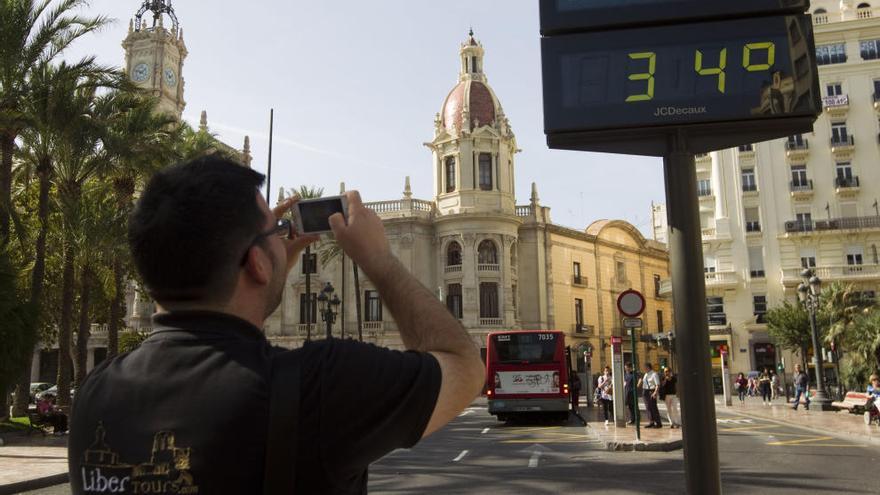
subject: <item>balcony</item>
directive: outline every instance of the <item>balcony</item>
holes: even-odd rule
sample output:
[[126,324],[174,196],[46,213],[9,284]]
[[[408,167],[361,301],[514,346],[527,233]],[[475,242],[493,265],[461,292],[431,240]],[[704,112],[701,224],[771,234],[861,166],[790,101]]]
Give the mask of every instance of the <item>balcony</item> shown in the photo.
[[838,157],[851,155],[854,150],[854,136],[847,136],[839,138],[833,137],[830,139],[831,153]]
[[572,280],[572,285],[577,286],[586,287],[587,285],[587,278],[583,276],[579,275],[573,275]]
[[671,279],[664,279],[666,280],[661,280],[659,290],[659,297],[666,298],[672,294],[672,283]]
[[805,163],[809,155],[809,144],[808,140],[794,141],[790,140],[785,142],[786,156],[791,163]]
[[432,201],[428,201],[415,199],[403,199],[399,200],[395,200],[372,202],[364,203],[364,206],[375,211],[382,219],[393,218],[417,217],[428,218],[433,218],[435,211],[435,205]]
[[880,230],[880,216],[871,216],[867,217],[849,217],[816,221],[791,221],[785,222],[785,229],[787,233],[805,233],[833,231],[850,230],[860,230],[873,229]]
[[479,318],[479,326],[484,327],[499,327],[503,326],[503,319],[499,318]]
[[708,153],[703,153],[695,155],[695,161],[696,169],[698,173],[708,173],[711,169],[712,162],[711,157]]
[[710,327],[717,327],[726,326],[727,322],[726,313],[708,313],[708,323]]
[[814,188],[812,179],[804,181],[794,181],[790,182],[790,186],[791,196],[793,199],[800,200],[808,199],[812,198]]
[[[876,264],[864,264],[862,265],[832,265],[820,266],[813,269],[816,275],[824,282],[833,282],[837,281],[844,282],[875,281],[880,280],[880,265]],[[783,268],[782,283],[788,287],[795,287],[802,282],[801,274],[803,267],[798,267],[794,268]]]
[[756,195],[758,191],[758,186],[754,183],[742,183],[742,190],[745,196],[752,196]]
[[445,268],[445,273],[449,274],[450,273],[461,273],[463,268],[461,264],[457,264],[459,265],[447,265]]
[[829,22],[829,17],[827,13],[824,13],[820,14],[812,14],[813,22],[816,25],[828,24]]
[[579,336],[593,336],[595,328],[593,325],[588,325],[581,323],[575,323],[572,327],[573,333]]
[[500,272],[500,265],[496,263],[481,263],[477,265],[477,272]]
[[835,189],[837,194],[843,196],[853,195],[859,191],[860,187],[859,176],[853,176],[851,177],[839,177],[835,178]]
[[823,108],[832,118],[838,118],[845,117],[849,109],[849,104],[848,95],[836,95],[832,96],[826,96],[822,98]]
[[316,324],[305,324],[301,323],[296,325],[296,331],[298,335],[305,336],[309,334],[312,336],[316,336]]
[[740,162],[745,162],[754,161],[756,154],[755,150],[753,145],[749,144],[747,145],[743,145],[738,147],[738,155]]
[[856,15],[857,19],[868,19],[873,17],[873,9],[870,7],[862,7],[856,9]]
[[733,289],[737,287],[739,282],[739,277],[735,271],[717,271],[715,272],[706,272],[704,275],[706,289]]

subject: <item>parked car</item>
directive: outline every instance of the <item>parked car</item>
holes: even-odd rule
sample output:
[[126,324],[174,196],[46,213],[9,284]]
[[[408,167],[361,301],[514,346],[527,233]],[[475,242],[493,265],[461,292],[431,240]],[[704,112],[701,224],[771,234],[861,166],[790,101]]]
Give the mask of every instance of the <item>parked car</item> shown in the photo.
[[32,382],[30,385],[30,403],[35,403],[36,395],[55,386],[54,384],[46,382]]
[[[55,399],[57,398],[58,389],[57,385],[52,385],[51,387],[43,391],[36,394],[35,400],[41,400],[45,397]],[[75,391],[75,389],[71,387],[70,392],[70,397],[73,398]]]

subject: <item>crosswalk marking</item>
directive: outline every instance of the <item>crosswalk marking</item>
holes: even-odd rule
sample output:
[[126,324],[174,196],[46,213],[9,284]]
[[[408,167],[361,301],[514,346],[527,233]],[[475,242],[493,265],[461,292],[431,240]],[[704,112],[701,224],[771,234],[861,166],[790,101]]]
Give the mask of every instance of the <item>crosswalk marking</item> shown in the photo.
[[487,427],[482,430],[481,434],[485,434],[489,432],[490,430],[491,429]]
[[463,450],[457,457],[452,460],[452,462],[458,462],[468,454],[469,450]]

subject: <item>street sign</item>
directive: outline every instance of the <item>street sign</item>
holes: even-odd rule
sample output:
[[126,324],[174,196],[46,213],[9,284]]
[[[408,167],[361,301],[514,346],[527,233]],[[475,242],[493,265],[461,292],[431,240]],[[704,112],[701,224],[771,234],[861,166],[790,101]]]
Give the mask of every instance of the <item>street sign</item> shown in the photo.
[[645,299],[640,292],[630,289],[620,294],[617,299],[617,305],[619,312],[625,316],[633,318],[637,317],[642,314],[645,308]]
[[623,322],[625,327],[630,329],[635,328],[641,328],[643,323],[642,319],[638,318],[624,318]]
[[815,59],[815,51],[810,16],[798,15],[709,21],[680,25],[664,25],[543,37],[542,44],[545,131],[550,148],[601,151],[662,156],[667,150],[669,133],[677,129],[688,130],[690,151],[702,152],[811,131],[813,121],[822,110]]
[[809,0],[605,0],[540,0],[540,14],[541,34],[545,36],[601,28],[647,25],[673,21],[687,21],[734,17],[746,14],[799,14],[807,11],[809,7]]

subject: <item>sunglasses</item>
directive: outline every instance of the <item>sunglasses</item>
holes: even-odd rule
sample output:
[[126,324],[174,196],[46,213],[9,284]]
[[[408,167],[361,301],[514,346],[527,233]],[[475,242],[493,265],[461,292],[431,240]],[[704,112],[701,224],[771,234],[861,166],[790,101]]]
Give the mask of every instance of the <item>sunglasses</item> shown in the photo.
[[283,239],[292,239],[294,235],[294,230],[292,220],[285,218],[283,218],[276,221],[275,225],[271,229],[256,236],[254,238],[248,246],[245,251],[240,262],[240,266],[244,266],[247,260],[248,253],[251,247],[264,237],[275,235]]

